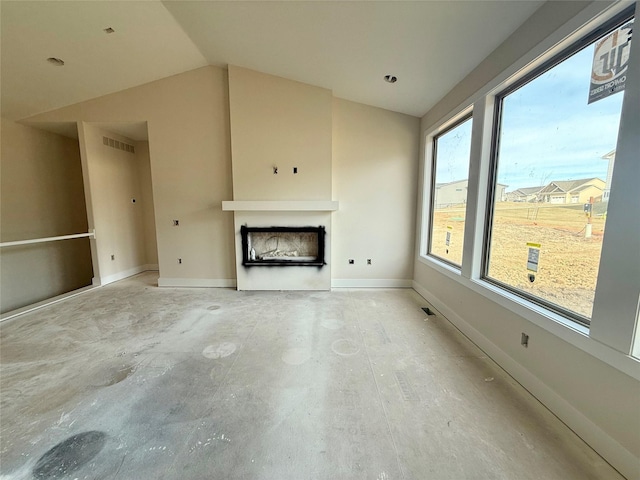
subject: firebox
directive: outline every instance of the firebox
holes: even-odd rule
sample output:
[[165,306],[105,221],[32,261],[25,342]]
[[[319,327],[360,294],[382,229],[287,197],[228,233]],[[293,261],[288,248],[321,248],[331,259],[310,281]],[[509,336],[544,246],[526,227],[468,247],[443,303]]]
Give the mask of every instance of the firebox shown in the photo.
[[246,267],[259,266],[310,266],[321,267],[325,265],[325,226],[311,227],[285,227],[281,226],[267,227],[255,227],[241,226],[241,233],[243,256],[242,264]]

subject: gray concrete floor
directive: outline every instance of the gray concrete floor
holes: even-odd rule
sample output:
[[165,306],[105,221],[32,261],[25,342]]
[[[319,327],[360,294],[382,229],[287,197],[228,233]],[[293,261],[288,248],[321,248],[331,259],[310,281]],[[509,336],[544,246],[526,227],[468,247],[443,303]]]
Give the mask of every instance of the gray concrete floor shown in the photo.
[[157,289],[157,273],[145,273],[2,323],[1,328],[0,479],[55,478],[88,479],[518,479],[612,479],[623,478],[444,319],[425,316],[420,307],[427,304],[412,290],[361,290],[325,292],[241,292],[225,289]]

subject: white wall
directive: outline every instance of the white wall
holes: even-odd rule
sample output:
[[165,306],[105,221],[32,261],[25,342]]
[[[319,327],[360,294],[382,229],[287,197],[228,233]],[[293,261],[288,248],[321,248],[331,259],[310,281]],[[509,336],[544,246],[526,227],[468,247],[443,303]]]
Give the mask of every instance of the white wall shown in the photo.
[[[413,261],[411,255],[414,249],[419,143],[419,118],[335,98],[333,102],[333,199],[340,201],[340,209],[333,214],[333,269],[333,286],[409,286],[413,277]],[[349,259],[355,259],[353,266],[348,263]],[[371,259],[373,264],[367,265],[367,259]]]
[[[88,232],[79,146],[76,140],[22,125],[3,119],[1,142],[0,239],[4,242]],[[76,239],[24,246],[3,248],[0,252],[0,299],[2,312],[14,310],[91,284],[92,269],[89,239]]]
[[[463,267],[461,276],[422,258],[417,250],[415,266],[415,288],[504,368],[615,467],[629,478],[640,478],[640,413],[638,401],[640,397],[640,382],[630,374],[637,370],[637,362],[582,333],[546,318],[534,323],[527,312],[480,287],[469,275],[471,269]],[[601,2],[548,2],[503,44],[486,59],[422,119],[423,153],[425,136],[461,109],[475,102],[478,107],[474,114],[474,145],[483,147],[472,147],[472,166],[470,178],[470,197],[478,194],[478,188],[471,188],[474,181],[486,174],[486,165],[478,159],[486,157],[490,138],[482,133],[482,122],[491,123],[491,102],[484,103],[483,95],[590,20],[610,4]],[[474,242],[478,251],[477,232],[471,231],[465,238],[465,255],[471,252]],[[530,335],[529,348],[520,347],[520,336],[523,331]],[[483,206],[478,203],[476,213],[482,216]],[[426,212],[419,212],[419,224]]]

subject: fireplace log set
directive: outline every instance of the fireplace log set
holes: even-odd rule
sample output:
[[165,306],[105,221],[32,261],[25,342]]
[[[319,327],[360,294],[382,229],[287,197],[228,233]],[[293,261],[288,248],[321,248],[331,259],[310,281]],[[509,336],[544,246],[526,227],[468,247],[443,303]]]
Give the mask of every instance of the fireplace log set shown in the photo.
[[325,238],[326,232],[324,226],[314,227],[254,227],[242,226],[241,231],[243,259],[242,265],[246,267],[259,266],[310,266],[321,267],[325,265]]

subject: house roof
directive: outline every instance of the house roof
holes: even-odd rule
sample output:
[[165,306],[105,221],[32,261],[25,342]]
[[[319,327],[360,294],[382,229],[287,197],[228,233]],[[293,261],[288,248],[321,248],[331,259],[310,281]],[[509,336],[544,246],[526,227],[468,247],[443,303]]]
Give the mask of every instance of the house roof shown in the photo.
[[[440,188],[446,186],[453,185],[459,183],[468,183],[468,179],[461,179],[463,180],[459,180],[448,182],[440,183],[436,183],[435,188]],[[508,185],[500,183],[497,183],[498,186],[504,187],[508,187]]]
[[436,183],[436,188],[440,188],[446,186],[448,186],[460,183],[468,183],[468,180],[466,179],[461,179],[463,180],[459,180],[448,182],[440,183]]
[[615,149],[600,157],[603,159],[608,160],[615,159],[616,151]]
[[520,195],[528,195],[533,194],[538,192],[544,188],[544,186],[539,186],[535,187],[525,187],[517,189],[510,193],[522,194]]
[[551,182],[540,191],[540,193],[548,194],[551,193],[568,193],[574,191],[580,187],[591,185],[594,180],[599,180],[597,181],[603,182],[602,180],[596,177],[581,179],[575,180],[555,181]]
[[601,188],[595,185],[587,184],[588,185],[583,185],[572,190],[571,189],[571,193],[577,193],[585,190],[589,188],[595,188],[601,190],[603,190]]

